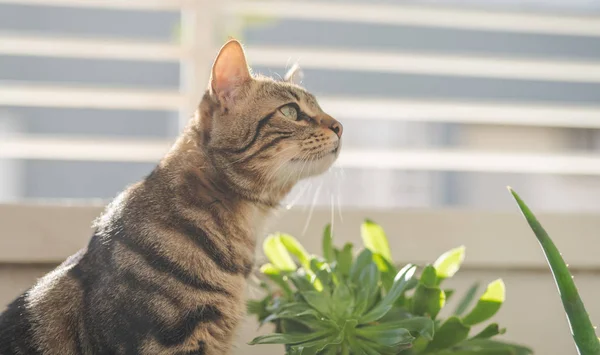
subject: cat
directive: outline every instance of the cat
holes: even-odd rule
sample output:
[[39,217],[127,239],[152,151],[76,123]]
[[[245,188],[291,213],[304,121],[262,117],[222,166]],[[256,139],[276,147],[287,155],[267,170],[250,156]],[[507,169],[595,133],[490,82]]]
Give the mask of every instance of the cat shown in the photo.
[[0,355],[149,354],[210,355],[231,353],[234,333],[245,312],[244,294],[247,277],[253,268],[256,238],[263,232],[266,222],[298,180],[326,172],[336,160],[341,148],[342,125],[322,110],[313,95],[289,80],[279,80],[253,75],[249,69],[243,48],[239,41],[231,39],[222,46],[213,64],[209,84],[194,116],[168,153],[145,179],[129,187],[112,201],[94,224],[94,233],[87,247],[70,257],[10,304],[0,316]]

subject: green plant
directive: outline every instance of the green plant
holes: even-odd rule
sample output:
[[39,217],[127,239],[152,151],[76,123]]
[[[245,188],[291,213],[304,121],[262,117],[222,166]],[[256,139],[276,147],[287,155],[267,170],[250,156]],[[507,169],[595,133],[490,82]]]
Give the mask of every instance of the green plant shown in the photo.
[[455,275],[464,260],[465,248],[461,247],[446,252],[432,264],[424,266],[416,277],[416,265],[409,264],[398,270],[392,260],[387,238],[382,228],[368,219],[361,228],[364,249],[354,258],[352,243],[340,249],[334,247],[330,228],[326,226],[323,238],[323,257],[309,255],[297,240],[286,234],[271,235],[264,242],[264,251],[270,262],[260,269],[269,282],[260,282],[267,294],[263,299],[249,301],[248,312],[256,315],[261,325],[268,323],[274,324],[276,333],[257,337],[250,344],[284,344],[287,354],[359,354],[374,355],[378,354],[485,355],[524,355],[533,353],[528,348],[491,339],[505,331],[495,323],[489,324],[476,334],[470,334],[473,326],[482,325],[498,311],[504,301],[505,291],[502,280],[492,281],[474,306],[470,306],[477,292],[476,284],[469,289],[452,315],[444,319],[439,316],[450,298],[455,294],[454,290],[442,287],[445,280]]
[[571,331],[578,353],[582,355],[600,355],[600,341],[597,336],[588,314],[580,297],[572,276],[569,270],[559,251],[538,220],[518,194],[509,187],[510,192],[516,201],[523,215],[536,236],[545,255],[554,278],[568,319],[571,327]]

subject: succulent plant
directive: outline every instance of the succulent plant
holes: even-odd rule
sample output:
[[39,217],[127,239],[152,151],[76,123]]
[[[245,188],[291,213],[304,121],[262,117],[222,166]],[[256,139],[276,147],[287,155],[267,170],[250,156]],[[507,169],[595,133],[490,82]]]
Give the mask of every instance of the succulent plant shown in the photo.
[[486,355],[525,355],[533,353],[529,348],[492,339],[506,331],[495,323],[489,324],[476,334],[471,334],[473,326],[480,325],[494,316],[504,302],[505,288],[502,280],[492,281],[473,307],[469,307],[477,294],[477,284],[468,290],[451,316],[445,319],[438,317],[448,301],[454,294],[454,290],[442,288],[443,281],[452,277],[459,269],[465,257],[465,247],[453,249],[443,254],[432,264],[424,266],[417,277],[417,266],[409,264],[398,270],[392,259],[387,238],[383,228],[368,219],[360,226],[364,247],[355,258],[352,244],[346,244],[340,249],[333,246],[333,239],[329,225],[324,231],[322,257],[310,255],[296,239],[287,234],[273,234],[264,241],[263,249],[270,262],[262,266],[261,273],[270,281],[261,283],[267,294],[263,299],[248,301],[249,313],[256,315],[261,325],[268,323],[274,324],[276,333],[256,337],[250,344],[283,344],[287,354],[359,354],[374,355],[379,354]]

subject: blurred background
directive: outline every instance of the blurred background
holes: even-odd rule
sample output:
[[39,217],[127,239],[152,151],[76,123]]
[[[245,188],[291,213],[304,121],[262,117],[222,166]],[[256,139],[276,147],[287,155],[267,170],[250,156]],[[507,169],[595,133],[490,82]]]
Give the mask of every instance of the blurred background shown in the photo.
[[[59,261],[85,244],[90,222],[103,204],[128,185],[148,174],[187,121],[207,84],[210,66],[219,46],[231,35],[243,40],[254,72],[279,77],[296,61],[304,70],[303,85],[317,95],[324,110],[344,123],[344,149],[336,166],[326,175],[300,184],[288,199],[293,208],[277,226],[310,239],[328,219],[336,220],[344,239],[356,240],[358,218],[372,217],[398,234],[408,230],[420,234],[405,237],[393,251],[405,260],[431,260],[448,247],[465,244],[473,260],[458,283],[466,284],[473,278],[504,277],[521,299],[509,302],[503,319],[510,324],[508,337],[536,345],[539,354],[575,354],[543,257],[516,213],[505,186],[512,185],[554,227],[580,279],[582,292],[591,301],[600,296],[600,263],[596,256],[600,244],[595,233],[600,224],[600,3],[590,0],[405,0],[252,1],[244,0],[0,0],[0,255],[0,306]],[[532,304],[523,300],[534,293],[540,299]],[[521,318],[529,310],[536,315],[526,321]],[[520,251],[521,235],[529,242]],[[600,320],[600,307],[590,311]],[[486,232],[495,238],[481,240]]]

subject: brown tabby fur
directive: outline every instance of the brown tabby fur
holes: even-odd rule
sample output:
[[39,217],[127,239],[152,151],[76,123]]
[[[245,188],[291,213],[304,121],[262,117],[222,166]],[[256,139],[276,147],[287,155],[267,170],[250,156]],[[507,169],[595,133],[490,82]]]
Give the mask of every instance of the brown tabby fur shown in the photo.
[[[213,67],[211,82],[194,117],[167,155],[146,179],[130,187],[118,196],[95,223],[95,233],[87,247],[71,257],[13,302],[0,317],[0,354],[66,355],[83,354],[229,354],[232,348],[232,338],[245,310],[244,300],[245,280],[252,268],[256,237],[262,233],[266,220],[298,180],[324,172],[336,159],[339,152],[342,126],[322,111],[313,96],[294,84],[250,75],[241,45],[233,39],[221,49]],[[280,108],[289,104],[298,109],[298,120],[289,119]]]

